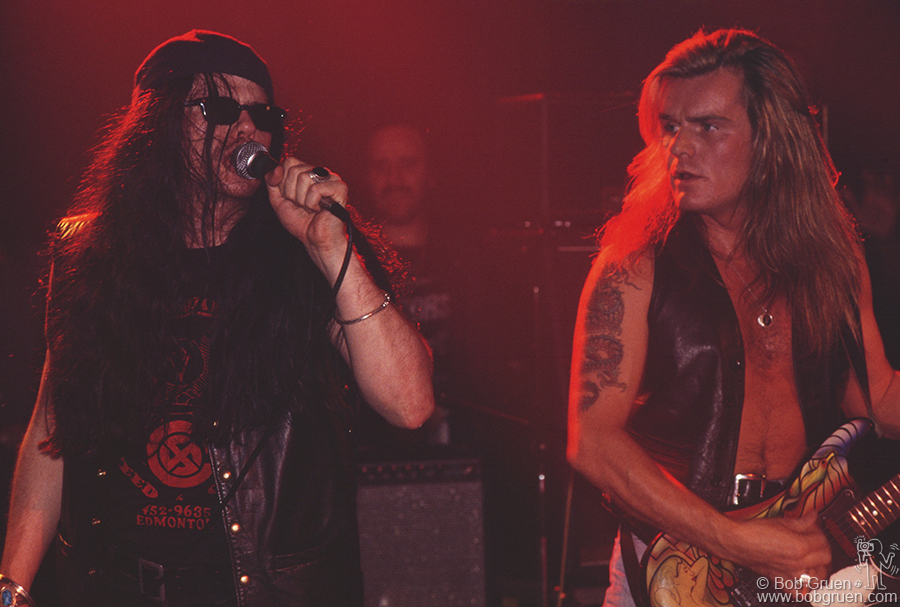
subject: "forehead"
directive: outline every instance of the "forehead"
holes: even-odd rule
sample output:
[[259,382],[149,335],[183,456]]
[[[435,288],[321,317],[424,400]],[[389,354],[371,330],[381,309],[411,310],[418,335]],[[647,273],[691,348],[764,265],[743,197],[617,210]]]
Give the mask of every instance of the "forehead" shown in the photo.
[[396,127],[388,127],[380,130],[373,136],[369,148],[371,158],[386,157],[425,157],[425,145],[422,136],[413,128],[398,126]]
[[659,107],[660,115],[670,119],[692,119],[706,117],[721,117],[733,119],[747,118],[747,105],[743,75],[735,70],[721,68],[710,73],[688,78],[664,77],[660,84]]
[[[244,104],[249,101],[258,102],[268,101],[265,91],[261,86],[245,78],[228,74],[213,74],[213,84],[219,96],[229,96]],[[208,96],[211,91],[206,78],[203,74],[197,74],[194,78],[191,94],[192,97]]]

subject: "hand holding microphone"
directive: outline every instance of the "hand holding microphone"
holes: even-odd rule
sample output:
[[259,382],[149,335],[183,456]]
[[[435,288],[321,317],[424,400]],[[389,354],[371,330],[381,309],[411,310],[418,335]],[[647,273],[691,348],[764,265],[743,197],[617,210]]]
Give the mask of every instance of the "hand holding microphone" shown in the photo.
[[[348,268],[354,246],[354,239],[367,269],[372,275],[378,285],[388,293],[393,293],[391,281],[371,245],[364,235],[357,233],[347,209],[329,198],[323,198],[322,203],[323,207],[346,224],[348,240],[342,265],[333,288],[333,295],[336,297]],[[239,176],[248,179],[263,180],[266,175],[281,164],[270,155],[264,145],[252,141],[244,144],[237,148],[233,156],[234,166]],[[317,184],[330,179],[331,173],[322,167],[315,167],[308,172],[309,177]]]
[[[235,151],[233,157],[234,168],[239,176],[246,179],[264,180],[265,176],[281,164],[269,154],[265,146],[258,142],[250,141],[238,147]],[[348,269],[352,255],[355,229],[351,218],[346,208],[329,198],[321,198],[320,205],[347,225],[347,244],[343,260],[336,280],[332,288],[334,297],[336,297]],[[330,179],[331,173],[323,167],[315,167],[307,173],[314,183],[321,183]]]
[[[236,148],[233,157],[234,167],[238,175],[246,179],[264,180],[265,176],[281,164],[269,154],[267,148],[259,142],[250,141]],[[323,207],[346,224],[351,226],[351,219],[347,210],[330,198],[323,198],[321,202]],[[326,181],[330,178],[331,173],[323,167],[315,167],[307,173],[316,184]]]

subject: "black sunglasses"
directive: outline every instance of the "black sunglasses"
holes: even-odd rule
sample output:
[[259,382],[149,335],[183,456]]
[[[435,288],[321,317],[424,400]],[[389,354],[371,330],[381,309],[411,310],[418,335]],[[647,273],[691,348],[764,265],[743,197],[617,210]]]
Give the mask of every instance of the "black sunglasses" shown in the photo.
[[184,107],[199,106],[207,123],[215,125],[230,125],[237,122],[243,109],[247,111],[256,128],[268,132],[274,132],[283,127],[286,112],[280,108],[271,104],[261,103],[246,105],[242,105],[232,98],[228,97],[211,97],[185,101]]

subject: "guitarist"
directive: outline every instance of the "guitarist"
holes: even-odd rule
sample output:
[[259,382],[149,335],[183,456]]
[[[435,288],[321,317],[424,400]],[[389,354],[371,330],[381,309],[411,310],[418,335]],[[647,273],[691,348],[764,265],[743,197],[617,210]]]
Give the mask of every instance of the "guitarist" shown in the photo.
[[621,212],[601,230],[601,248],[582,293],[574,339],[570,397],[569,461],[628,515],[613,552],[606,605],[633,605],[627,576],[655,531],[664,531],[705,551],[774,579],[828,578],[831,551],[812,511],[797,519],[734,520],[719,513],[728,506],[744,506],[779,492],[805,455],[847,417],[873,417],[887,436],[900,436],[900,384],[886,358],[873,313],[870,282],[857,232],[835,189],[837,174],[820,134],[801,79],[789,58],[772,44],[745,30],[700,32],[674,48],[644,82],[639,109],[640,130],[646,145],[629,168],[632,180]]

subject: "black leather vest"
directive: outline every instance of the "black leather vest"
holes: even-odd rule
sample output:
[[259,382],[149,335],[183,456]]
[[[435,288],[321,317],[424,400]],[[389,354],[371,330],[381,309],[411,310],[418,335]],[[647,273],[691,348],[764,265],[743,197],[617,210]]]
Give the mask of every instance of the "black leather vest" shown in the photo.
[[[318,412],[295,415],[265,440],[265,446],[222,513],[234,571],[239,606],[270,605],[359,607],[362,603],[362,578],[356,517],[356,492],[355,458],[349,438],[350,427],[322,408]],[[259,429],[244,441],[234,441],[227,448],[210,448],[220,501],[227,494],[262,433]]]
[[[224,529],[215,531],[226,534],[238,606],[355,607],[362,606],[362,580],[356,514],[356,476],[355,455],[350,435],[350,420],[332,412],[324,404],[287,417],[264,441],[260,452],[222,513]],[[66,460],[60,534],[67,544],[58,541],[60,578],[68,581],[65,592],[72,604],[83,604],[83,596],[92,596],[92,571],[103,569],[107,547],[114,538],[105,538],[103,529],[106,468],[91,458]],[[262,427],[221,447],[209,447],[220,502],[231,491],[255,447],[264,439]]]
[[[649,450],[656,461],[705,500],[719,508],[727,506],[733,475],[740,428],[744,389],[745,358],[738,320],[728,293],[712,258],[689,219],[683,219],[675,228],[655,261],[654,285],[648,314],[649,330],[648,351],[640,399],[644,401],[631,420],[630,427],[639,443]],[[813,358],[802,356],[803,350],[795,335],[793,342],[795,376],[805,427],[808,447],[817,445],[845,419],[840,407],[849,371],[848,359],[836,350],[830,356]]]

